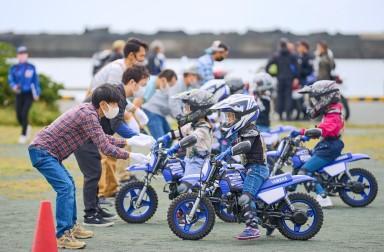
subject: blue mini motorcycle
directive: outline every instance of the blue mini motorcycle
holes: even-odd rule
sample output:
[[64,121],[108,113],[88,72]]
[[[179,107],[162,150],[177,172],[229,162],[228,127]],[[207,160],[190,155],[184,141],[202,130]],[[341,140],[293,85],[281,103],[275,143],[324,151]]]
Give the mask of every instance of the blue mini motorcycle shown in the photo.
[[[158,197],[156,192],[151,185],[151,181],[154,176],[161,173],[166,183],[164,187],[163,191],[167,193],[170,200],[176,198],[179,194],[177,190],[178,185],[183,181],[179,180],[184,176],[185,165],[184,161],[174,156],[169,156],[167,153],[168,149],[164,148],[161,142],[157,144],[151,149],[151,158],[149,163],[141,165],[132,165],[127,168],[128,171],[144,171],[145,175],[143,181],[137,181],[128,183],[124,185],[116,196],[115,203],[116,211],[121,218],[128,223],[143,223],[147,221],[153,216],[157,209],[158,205]],[[234,216],[227,211],[226,207],[216,200],[214,203],[217,215],[224,221],[229,222],[235,221]],[[196,143],[196,137],[192,136],[188,136],[179,141],[180,148],[186,148]],[[213,200],[221,197],[221,191],[217,186],[214,188],[209,188],[209,192]],[[183,182],[190,185],[190,189],[194,191],[198,177],[195,181],[191,180]],[[232,165],[238,167],[242,165]]]
[[[378,189],[378,184],[373,174],[362,168],[355,168],[349,169],[348,164],[359,160],[371,158],[367,155],[363,154],[358,154],[346,153],[338,157],[330,164],[311,175],[323,186],[329,196],[334,196],[339,195],[343,202],[352,207],[363,207],[369,205],[376,197]],[[276,151],[271,151],[267,152],[268,161],[271,168],[273,167],[271,174],[281,174],[284,166],[291,165],[293,168],[292,174],[296,174],[303,165],[307,161],[311,158],[311,151],[302,144],[311,138],[304,136],[293,137],[287,136],[281,141]],[[305,189],[309,192],[314,191],[315,182],[304,183]]]
[[[238,203],[238,199],[242,193],[245,174],[241,169],[232,168],[222,161],[213,161],[214,159],[205,163],[201,174],[197,175],[199,183],[199,189],[197,192],[182,194],[173,200],[168,210],[167,217],[168,224],[173,233],[181,239],[190,240],[198,240],[203,238],[211,232],[215,222],[215,210],[209,188],[215,188],[218,182],[223,194],[221,197],[216,199],[226,206],[229,212],[234,215],[238,222],[243,222],[243,210]],[[255,199],[257,206],[257,214],[260,221],[260,225],[265,228],[277,228],[285,237],[295,240],[308,240],[317,234],[321,228],[323,221],[323,213],[321,208],[317,201],[307,194],[299,193],[293,193],[288,195],[286,188],[292,185],[315,180],[307,175],[292,175],[287,173],[276,176],[272,176],[263,184]],[[250,147],[250,142],[241,142],[232,148],[232,155],[237,155],[249,151]],[[181,179],[192,182],[196,180],[196,176],[192,176]]]
[[[152,147],[151,154],[151,158],[149,163],[141,165],[132,165],[127,168],[128,171],[144,171],[145,175],[143,181],[136,181],[125,184],[116,195],[115,204],[116,211],[123,220],[129,223],[143,223],[149,220],[153,216],[157,209],[158,205],[158,197],[156,192],[150,184],[153,177],[161,172],[166,183],[163,191],[169,193],[169,199],[173,199],[178,195],[177,188],[179,184],[179,179],[183,177],[185,164],[181,159],[174,157],[170,157],[167,153],[167,149],[162,146],[162,143],[157,143]],[[194,145],[197,140],[195,136],[188,136],[179,141],[181,149]]]

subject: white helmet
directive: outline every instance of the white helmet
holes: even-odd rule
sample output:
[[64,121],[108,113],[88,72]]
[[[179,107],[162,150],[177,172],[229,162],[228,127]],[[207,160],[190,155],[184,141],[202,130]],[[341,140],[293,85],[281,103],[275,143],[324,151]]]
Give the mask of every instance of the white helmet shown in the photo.
[[270,90],[272,90],[274,86],[273,85],[273,79],[268,73],[260,72],[262,73],[257,73],[254,77],[252,82],[250,84],[250,93],[254,94]]
[[241,94],[234,94],[216,104],[209,109],[214,110],[218,110],[222,112],[231,112],[235,114],[236,120],[232,123],[225,122],[222,126],[222,130],[226,133],[226,139],[232,135],[237,132],[250,123],[256,121],[259,115],[259,107],[256,102],[254,97],[252,96]]
[[209,81],[208,81],[202,85],[200,89],[205,90],[213,94],[213,98],[214,98],[216,102],[220,101],[226,98],[230,95],[230,89],[225,80],[221,79],[214,79]]

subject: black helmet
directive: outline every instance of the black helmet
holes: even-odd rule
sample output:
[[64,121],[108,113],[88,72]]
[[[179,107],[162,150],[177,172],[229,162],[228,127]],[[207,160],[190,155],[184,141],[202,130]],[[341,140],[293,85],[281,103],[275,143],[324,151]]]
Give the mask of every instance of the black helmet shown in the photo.
[[195,122],[199,119],[206,116],[210,112],[209,108],[215,104],[215,99],[213,98],[213,94],[205,90],[197,89],[192,89],[194,90],[187,91],[175,96],[175,98],[180,99],[184,106],[188,104],[189,109],[186,113],[184,108],[183,110],[183,114],[176,117],[178,121],[180,127],[184,125],[191,122]]
[[335,81],[327,80],[323,80],[317,81],[311,86],[306,86],[298,91],[299,93],[304,94],[309,94],[310,107],[307,112],[311,118],[315,118],[319,116],[324,113],[329,105],[335,103],[339,102],[341,98],[340,90],[338,86]]

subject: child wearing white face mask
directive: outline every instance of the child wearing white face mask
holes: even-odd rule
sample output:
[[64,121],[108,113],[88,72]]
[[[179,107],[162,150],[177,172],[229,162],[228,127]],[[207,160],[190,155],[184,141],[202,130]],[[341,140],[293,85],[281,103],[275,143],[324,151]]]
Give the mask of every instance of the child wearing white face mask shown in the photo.
[[107,110],[106,112],[102,107],[101,109],[103,110],[104,116],[108,119],[112,119],[116,117],[118,115],[119,111],[119,107],[117,106],[110,106],[108,103],[106,104],[108,109]]
[[[32,165],[45,177],[47,181],[57,193],[56,208],[56,235],[59,248],[65,248],[77,249],[85,247],[85,243],[74,238],[89,238],[93,236],[93,232],[81,228],[77,223],[75,184],[73,179],[68,170],[64,167],[62,161],[90,140],[100,151],[106,155],[121,159],[133,158],[145,160],[146,156],[139,154],[129,153],[122,148],[128,143],[125,139],[117,139],[105,134],[100,124],[100,118],[108,117],[112,118],[117,115],[116,110],[120,98],[115,87],[107,84],[101,86],[94,91],[91,103],[84,103],[77,106],[64,113],[46,128],[39,132],[29,147],[29,153]],[[97,221],[99,216],[97,211],[94,216],[89,217],[89,223]],[[105,225],[111,225],[114,223],[108,222],[104,222]]]

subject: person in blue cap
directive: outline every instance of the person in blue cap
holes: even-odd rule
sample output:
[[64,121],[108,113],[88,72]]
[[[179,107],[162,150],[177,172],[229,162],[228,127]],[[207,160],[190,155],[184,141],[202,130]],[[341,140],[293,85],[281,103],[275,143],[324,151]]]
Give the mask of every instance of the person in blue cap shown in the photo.
[[22,131],[19,140],[19,144],[25,144],[27,141],[30,134],[31,128],[28,124],[28,114],[34,100],[38,100],[40,95],[41,91],[38,75],[35,66],[28,62],[28,51],[25,46],[21,46],[17,48],[17,59],[18,63],[14,65],[10,68],[8,76],[8,80],[9,84],[13,91],[16,95],[16,103],[15,101],[17,119],[19,123],[22,127]]

